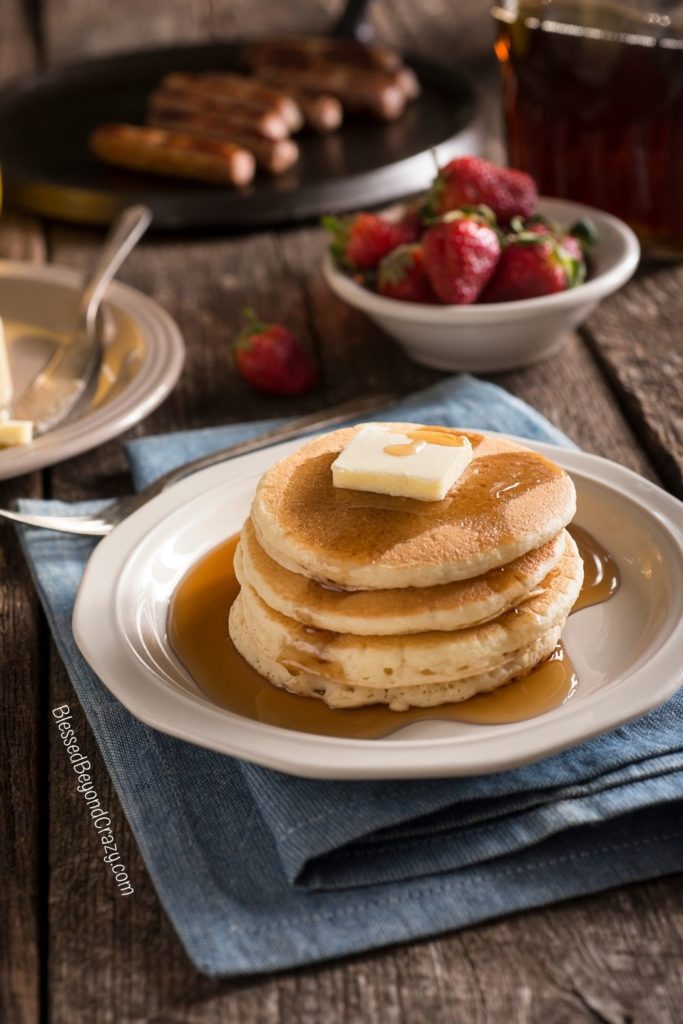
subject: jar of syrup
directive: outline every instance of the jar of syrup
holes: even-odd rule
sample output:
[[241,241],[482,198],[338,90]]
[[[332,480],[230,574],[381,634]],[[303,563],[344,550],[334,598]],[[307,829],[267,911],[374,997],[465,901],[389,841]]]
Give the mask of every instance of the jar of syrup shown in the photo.
[[646,255],[665,257],[683,256],[683,4],[673,0],[650,0],[644,5],[635,0],[614,3],[601,0],[501,0],[492,10],[497,32],[495,51],[503,71],[505,120],[510,165],[527,171],[535,178],[542,194],[568,198],[608,210],[628,222],[639,235]]

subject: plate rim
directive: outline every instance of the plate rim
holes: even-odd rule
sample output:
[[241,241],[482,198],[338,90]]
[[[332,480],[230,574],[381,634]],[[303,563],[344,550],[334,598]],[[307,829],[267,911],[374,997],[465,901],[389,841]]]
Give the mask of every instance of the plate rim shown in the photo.
[[[27,448],[10,448],[0,452],[0,480],[9,479],[68,460],[115,438],[143,419],[159,406],[175,387],[185,361],[185,344],[179,326],[170,314],[152,297],[137,289],[120,281],[113,281],[106,291],[105,300],[109,305],[122,311],[136,324],[142,334],[144,350],[140,368],[128,387],[109,402],[61,425],[37,439]],[[0,263],[0,278],[18,278],[61,285],[79,292],[82,286],[82,273],[76,269],[58,264],[35,264],[2,259]]]
[[[153,499],[121,524],[96,547],[86,567],[77,596],[72,622],[75,641],[84,658],[109,690],[133,715],[160,731],[219,752],[291,774],[328,779],[411,778],[484,774],[508,769],[545,758],[615,728],[665,702],[681,685],[676,647],[683,638],[683,615],[664,643],[648,661],[623,677],[631,688],[644,671],[650,672],[653,662],[660,667],[657,687],[640,690],[638,701],[622,702],[608,714],[598,714],[605,702],[613,704],[609,690],[597,692],[588,704],[567,707],[565,729],[559,737],[546,728],[547,716],[503,727],[511,743],[519,748],[515,754],[488,752],[480,737],[440,738],[373,740],[350,739],[302,733],[252,721],[212,705],[191,694],[169,689],[132,651],[126,650],[116,629],[116,600],[124,566],[151,533],[189,501],[229,482],[266,454],[277,458],[304,442],[302,438],[256,451],[195,474]],[[683,530],[679,524],[683,507],[673,496],[631,470],[601,456],[504,434],[557,460],[598,487],[611,489],[654,519],[672,542],[683,566]],[[129,674],[135,664],[141,689],[132,696],[117,682],[108,655],[127,664]],[[98,622],[95,644],[91,643],[88,619]],[[531,734],[541,735],[531,750],[522,741]],[[167,698],[159,714],[156,707],[159,691]],[[111,579],[111,585],[104,591],[94,580]],[[354,754],[354,763],[342,763],[344,752]],[[408,752],[420,763],[405,763]],[[325,756],[331,751],[340,754],[336,761]]]

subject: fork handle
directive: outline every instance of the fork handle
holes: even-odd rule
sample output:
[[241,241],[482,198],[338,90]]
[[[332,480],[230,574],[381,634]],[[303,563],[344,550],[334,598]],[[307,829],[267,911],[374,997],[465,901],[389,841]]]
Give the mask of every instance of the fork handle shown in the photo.
[[292,420],[259,434],[253,438],[240,442],[177,467],[156,480],[151,487],[140,493],[149,498],[189,475],[232,458],[259,450],[271,444],[292,439],[310,430],[327,428],[369,413],[373,413],[395,402],[398,396],[391,393],[381,393],[347,401],[331,407],[324,413],[317,412]]
[[88,334],[94,332],[97,313],[101,300],[119,268],[150,225],[152,218],[152,210],[143,204],[137,204],[123,210],[114,223],[97,258],[95,263],[87,277],[79,303],[78,316],[78,326]]

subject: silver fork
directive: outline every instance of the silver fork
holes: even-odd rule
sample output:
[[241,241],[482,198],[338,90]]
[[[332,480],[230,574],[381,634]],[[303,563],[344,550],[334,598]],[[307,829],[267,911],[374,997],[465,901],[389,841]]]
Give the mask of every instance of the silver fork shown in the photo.
[[309,431],[333,426],[366,414],[373,413],[396,401],[397,395],[387,393],[366,396],[338,404],[321,413],[315,413],[292,420],[287,423],[264,432],[253,438],[230,446],[187,463],[168,472],[138,493],[117,499],[99,513],[91,515],[57,516],[24,513],[0,508],[0,517],[27,525],[67,533],[96,536],[104,536],[110,532],[122,521],[151,499],[175,483],[196,472],[232,458],[258,450],[274,443],[289,440]]

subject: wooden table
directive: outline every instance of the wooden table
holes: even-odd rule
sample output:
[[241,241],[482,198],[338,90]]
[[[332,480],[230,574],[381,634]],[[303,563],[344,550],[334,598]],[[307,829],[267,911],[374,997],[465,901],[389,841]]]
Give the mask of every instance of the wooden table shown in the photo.
[[[329,965],[232,983],[210,981],[193,971],[160,905],[47,629],[12,529],[1,527],[0,652],[3,705],[0,728],[2,794],[0,926],[0,1020],[7,1024],[143,1022],[267,1022],[405,1024],[452,1022],[584,1022],[670,1024],[683,1020],[683,887],[676,877],[638,885]],[[238,237],[152,237],[131,257],[120,277],[153,296],[176,317],[187,340],[187,366],[174,395],[134,434],[196,427],[314,409],[377,386],[409,390],[432,382],[438,375],[414,366],[370,324],[332,299],[320,276],[321,231],[314,226]],[[682,354],[683,267],[653,266],[602,307],[559,356],[533,369],[501,375],[496,381],[537,407],[585,448],[616,460],[680,493],[683,488]],[[251,0],[118,0],[114,3],[1,0],[0,72],[5,78],[56,62],[149,44],[324,27],[339,12],[336,0],[280,4]],[[386,0],[375,8],[376,30],[387,41],[464,67],[481,85],[494,81],[486,0],[461,2]],[[257,397],[233,375],[229,344],[247,302],[267,317],[285,320],[317,353],[325,370],[323,389],[303,403]],[[50,708],[67,701],[74,707],[77,732],[94,761],[94,777],[104,805],[113,810],[116,833],[136,893],[121,899],[98,857],[92,832],[51,722]],[[0,486],[2,507],[19,495],[71,500],[122,493],[129,485],[119,440],[62,465]],[[0,221],[0,256],[85,267],[102,235],[4,212]],[[496,119],[492,111],[491,152],[500,156]]]

